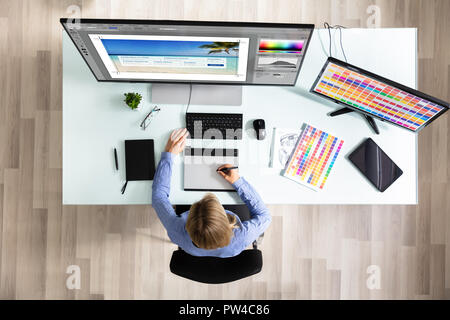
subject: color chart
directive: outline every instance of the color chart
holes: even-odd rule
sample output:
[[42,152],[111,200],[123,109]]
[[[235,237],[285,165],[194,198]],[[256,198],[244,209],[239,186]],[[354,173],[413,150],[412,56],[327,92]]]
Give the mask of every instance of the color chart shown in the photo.
[[259,53],[301,53],[303,47],[304,41],[300,40],[281,40],[265,39],[261,39],[259,45]]
[[344,141],[338,138],[309,125],[305,124],[302,132],[284,171],[283,176],[318,191],[323,189],[332,169],[341,150]]
[[316,92],[337,100],[356,108],[413,131],[417,131],[441,111],[443,107],[429,101],[367,76],[330,62],[325,69],[313,90]]

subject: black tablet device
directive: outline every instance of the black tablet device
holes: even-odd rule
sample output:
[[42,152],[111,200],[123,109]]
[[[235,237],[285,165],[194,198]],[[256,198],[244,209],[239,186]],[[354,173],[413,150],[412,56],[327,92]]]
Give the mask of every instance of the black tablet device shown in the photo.
[[404,173],[372,139],[368,138],[349,155],[348,158],[362,173],[379,191],[383,192]]

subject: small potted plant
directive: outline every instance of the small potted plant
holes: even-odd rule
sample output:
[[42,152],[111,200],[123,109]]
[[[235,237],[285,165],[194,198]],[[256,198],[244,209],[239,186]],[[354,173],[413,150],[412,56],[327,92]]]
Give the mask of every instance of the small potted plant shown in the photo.
[[125,98],[124,102],[133,110],[137,110],[142,99],[142,95],[138,94],[140,93],[135,93],[131,92],[130,93],[126,93],[124,94]]

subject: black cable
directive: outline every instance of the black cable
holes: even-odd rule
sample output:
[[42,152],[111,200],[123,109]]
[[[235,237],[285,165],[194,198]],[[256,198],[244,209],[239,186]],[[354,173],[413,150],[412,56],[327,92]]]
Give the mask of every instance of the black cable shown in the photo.
[[343,55],[346,62],[347,62],[347,60],[344,50],[342,42],[342,27],[338,27],[340,34],[340,44]]
[[333,56],[332,55],[331,50],[331,36],[330,25],[326,22],[325,21],[324,26],[328,31],[329,35],[329,57]]
[[327,30],[328,28],[329,40],[329,54],[330,58],[332,56],[331,49],[331,41],[332,41],[331,37],[331,33],[330,29],[337,29],[339,30],[340,46],[345,60],[347,63],[347,60],[343,45],[342,40],[342,29],[344,29],[346,27],[339,25],[330,26],[327,22],[324,22],[324,26]]
[[190,105],[192,90],[192,83],[190,83],[190,86],[189,97],[185,112],[186,114],[188,111],[188,109]]

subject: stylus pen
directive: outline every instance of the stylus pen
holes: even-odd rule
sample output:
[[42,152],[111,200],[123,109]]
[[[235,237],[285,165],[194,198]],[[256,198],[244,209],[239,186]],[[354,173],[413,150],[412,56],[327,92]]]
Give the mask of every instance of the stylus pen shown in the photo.
[[115,147],[114,149],[114,154],[115,162],[116,170],[119,170],[118,163],[117,151]]
[[238,167],[236,166],[234,167],[228,167],[220,169],[217,169],[217,171],[225,172],[233,169],[238,169]]

